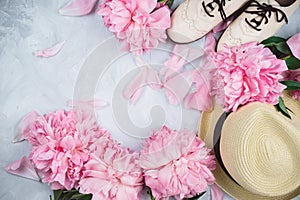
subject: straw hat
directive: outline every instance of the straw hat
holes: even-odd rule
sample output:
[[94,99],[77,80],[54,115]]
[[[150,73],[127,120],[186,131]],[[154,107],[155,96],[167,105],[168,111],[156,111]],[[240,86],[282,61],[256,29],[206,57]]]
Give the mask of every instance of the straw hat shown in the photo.
[[293,198],[300,194],[300,102],[292,99],[286,92],[284,99],[285,105],[293,112],[290,112],[292,119],[286,117],[276,110],[275,106],[270,105],[257,102],[247,104],[227,116],[221,108],[217,104],[212,112],[203,112],[201,117],[199,135],[201,139],[205,141],[208,147],[214,150],[217,161],[217,169],[213,172],[216,178],[216,184],[231,196],[237,199],[255,199],[272,200],[276,199],[280,200]]

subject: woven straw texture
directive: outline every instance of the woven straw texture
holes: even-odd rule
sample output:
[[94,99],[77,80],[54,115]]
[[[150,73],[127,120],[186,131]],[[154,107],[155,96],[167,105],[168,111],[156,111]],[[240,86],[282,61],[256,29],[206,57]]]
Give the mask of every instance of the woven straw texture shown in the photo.
[[[214,174],[216,178],[216,182],[222,189],[233,197],[237,199],[290,199],[300,194],[300,121],[300,103],[292,99],[285,93],[284,101],[287,107],[293,111],[291,120],[276,111],[275,106],[258,103],[252,103],[242,107],[237,112],[229,114],[223,125],[220,146],[221,157],[228,171],[238,184],[231,179],[222,169],[218,164]],[[215,126],[223,111],[217,104],[212,112],[203,112],[201,118],[199,133],[200,138],[206,142],[209,148],[214,148],[213,135]]]

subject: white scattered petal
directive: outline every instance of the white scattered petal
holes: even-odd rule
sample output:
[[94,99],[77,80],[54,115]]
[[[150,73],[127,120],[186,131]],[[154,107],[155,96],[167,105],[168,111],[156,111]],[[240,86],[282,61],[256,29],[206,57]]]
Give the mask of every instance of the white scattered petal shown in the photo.
[[64,46],[65,42],[66,41],[63,41],[58,43],[52,47],[41,50],[39,50],[35,52],[34,53],[35,56],[40,57],[48,57],[46,58],[54,56],[59,53],[63,46]]

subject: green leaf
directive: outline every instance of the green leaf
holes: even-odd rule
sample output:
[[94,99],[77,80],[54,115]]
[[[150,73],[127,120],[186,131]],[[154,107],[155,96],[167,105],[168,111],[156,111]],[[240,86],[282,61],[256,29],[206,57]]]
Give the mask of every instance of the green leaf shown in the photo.
[[149,196],[151,200],[155,200],[154,196],[153,195],[150,187],[146,186],[146,191]]
[[78,193],[75,194],[71,196],[71,199],[82,200],[87,199],[91,199],[92,197],[92,195],[90,194],[82,194],[78,192]]
[[273,46],[277,44],[278,43],[284,42],[287,40],[285,39],[277,36],[273,36],[271,37],[270,37],[262,41],[261,44],[264,44],[266,46]]
[[171,9],[172,6],[174,2],[174,0],[168,0],[168,3],[167,4],[170,9]]
[[92,199],[92,195],[90,194],[86,194],[77,199],[78,200],[91,200]]
[[166,3],[167,6],[171,9],[172,6],[174,2],[174,0],[159,0],[156,2],[161,3]]
[[269,48],[274,55],[278,58],[281,59],[282,57],[286,57],[286,55],[282,53],[274,46],[267,46],[267,48]]
[[275,45],[276,49],[282,53],[287,55],[291,55],[292,54],[290,49],[286,42],[287,41],[282,41],[284,42],[280,42],[276,44]]
[[293,70],[300,68],[300,60],[296,58],[293,56],[290,57],[285,60],[285,61],[288,68],[288,69]]
[[73,189],[73,190],[66,191],[66,189],[64,192],[61,199],[59,200],[71,200],[73,195],[80,193],[78,191]]
[[284,90],[296,90],[300,89],[300,82],[295,81],[291,80],[286,80],[288,81],[282,81],[280,82],[288,87]]
[[291,117],[285,105],[284,106],[284,102],[282,98],[283,97],[279,97],[279,103],[276,105],[275,106],[279,112],[280,112],[287,117],[291,119]]
[[64,190],[55,190],[53,191],[54,195],[54,200],[59,200],[61,195],[62,195],[63,191]]
[[204,192],[202,193],[190,198],[186,198],[186,200],[197,200],[206,193]]
[[[92,195],[90,194],[82,194],[77,190],[73,189],[68,191],[66,190],[57,190],[53,191],[54,195],[54,200],[90,200],[92,199]],[[53,198],[49,199],[52,200],[52,199]]]

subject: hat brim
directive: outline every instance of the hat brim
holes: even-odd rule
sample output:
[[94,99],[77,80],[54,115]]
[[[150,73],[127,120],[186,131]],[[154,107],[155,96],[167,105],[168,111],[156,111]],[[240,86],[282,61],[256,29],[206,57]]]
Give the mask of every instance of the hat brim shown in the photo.
[[[224,171],[217,161],[216,168],[213,172],[216,179],[216,184],[225,192],[231,196],[236,199],[247,200],[247,199],[251,200],[255,199],[262,200],[289,200],[296,197],[300,194],[300,187],[289,193],[281,196],[264,196],[252,193],[242,187],[229,177]],[[218,105],[215,105],[213,111],[209,112],[202,112],[200,120],[199,137],[206,143],[207,147],[213,150],[214,146],[213,139],[214,129],[218,120],[224,112],[222,108]],[[300,102],[294,100],[286,93],[284,93],[284,97],[285,105],[289,108],[293,110],[294,114],[298,117],[300,117]]]

